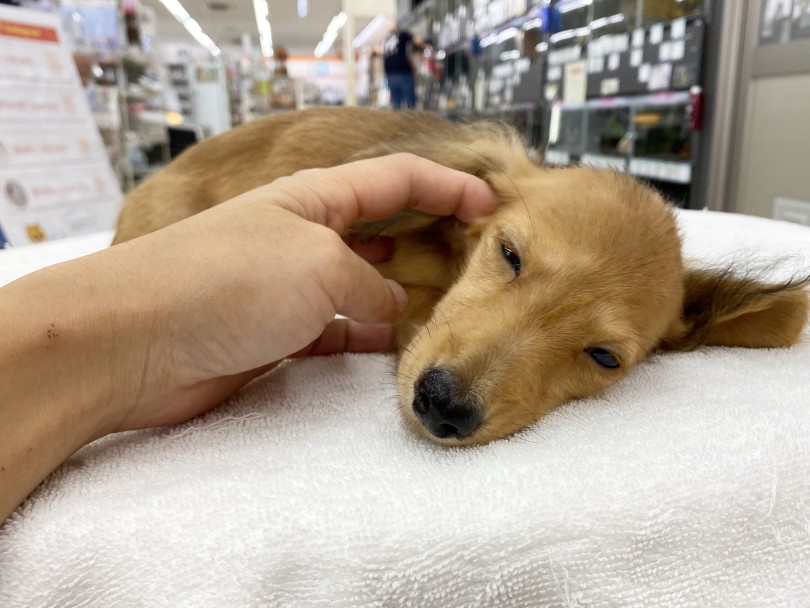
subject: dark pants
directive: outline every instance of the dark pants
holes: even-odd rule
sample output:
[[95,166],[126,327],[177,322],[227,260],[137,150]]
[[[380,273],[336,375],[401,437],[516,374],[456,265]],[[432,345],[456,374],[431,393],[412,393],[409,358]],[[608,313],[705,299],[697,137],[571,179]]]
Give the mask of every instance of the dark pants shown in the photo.
[[387,76],[388,85],[390,92],[392,108],[396,110],[399,109],[404,101],[407,108],[412,109],[416,106],[415,97],[415,79],[413,74],[407,73],[391,74]]

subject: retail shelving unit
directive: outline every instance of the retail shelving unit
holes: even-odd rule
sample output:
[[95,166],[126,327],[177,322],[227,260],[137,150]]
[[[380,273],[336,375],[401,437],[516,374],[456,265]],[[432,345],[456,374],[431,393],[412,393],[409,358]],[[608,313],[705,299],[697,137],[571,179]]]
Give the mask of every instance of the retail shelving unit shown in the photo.
[[579,163],[622,170],[652,182],[677,204],[690,206],[702,115],[702,78],[708,17],[703,0],[551,0],[529,1],[499,0],[429,0],[415,4],[412,11],[400,19],[401,25],[433,43],[436,55],[443,63],[443,71],[427,106],[452,118],[476,115],[494,116],[512,123],[525,135],[527,144],[543,153],[547,164],[565,165]]
[[180,112],[184,119],[191,121],[193,120],[193,104],[192,91],[189,76],[189,71],[190,67],[188,63],[181,63],[175,62],[167,64],[169,86],[176,92],[179,102]]

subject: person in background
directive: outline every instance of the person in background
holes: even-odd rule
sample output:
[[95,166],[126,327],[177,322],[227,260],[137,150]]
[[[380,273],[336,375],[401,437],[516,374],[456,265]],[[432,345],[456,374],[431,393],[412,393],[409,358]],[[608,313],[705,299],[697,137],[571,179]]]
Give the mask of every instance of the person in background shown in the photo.
[[414,67],[412,59],[413,48],[423,48],[422,43],[406,30],[399,30],[393,22],[390,27],[390,31],[383,43],[383,63],[391,98],[391,105],[394,110],[399,110],[404,102],[408,109],[413,109],[416,104]]

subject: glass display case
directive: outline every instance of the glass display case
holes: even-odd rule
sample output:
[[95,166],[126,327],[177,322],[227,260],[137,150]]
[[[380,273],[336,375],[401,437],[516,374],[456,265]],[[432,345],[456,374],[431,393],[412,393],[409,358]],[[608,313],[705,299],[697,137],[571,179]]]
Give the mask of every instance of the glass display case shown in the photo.
[[556,3],[553,11],[556,31],[564,31],[583,28],[587,27],[590,21],[590,2],[586,2],[582,0],[561,0]]
[[668,161],[690,161],[692,154],[692,133],[687,122],[687,101],[673,105],[641,105],[636,108],[633,117],[635,156]]
[[568,108],[557,106],[552,110],[549,131],[549,142],[545,155],[545,163],[559,165],[567,165],[579,160],[584,148],[584,141],[586,114],[585,108]]
[[637,24],[637,2],[633,0],[594,0],[592,6],[592,18],[590,22],[591,36],[595,38],[605,35],[623,33],[633,30]]
[[629,106],[622,107],[610,107],[589,109],[587,116],[587,127],[586,152],[590,154],[614,156],[627,156],[631,151],[631,114]]
[[669,21],[683,17],[691,17],[703,15],[704,4],[704,0],[644,0],[643,4],[642,15],[644,24],[665,21]]

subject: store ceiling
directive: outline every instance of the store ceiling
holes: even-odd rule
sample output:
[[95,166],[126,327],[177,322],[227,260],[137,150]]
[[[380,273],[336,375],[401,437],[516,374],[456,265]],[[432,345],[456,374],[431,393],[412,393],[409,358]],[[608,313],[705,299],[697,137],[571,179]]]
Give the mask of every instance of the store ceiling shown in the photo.
[[[274,47],[284,46],[290,54],[313,54],[315,47],[322,38],[331,19],[341,11],[341,0],[309,0],[307,16],[299,19],[296,0],[268,0]],[[183,6],[209,36],[223,49],[241,46],[241,35],[246,32],[250,34],[255,48],[259,49],[257,29],[252,0],[180,0]],[[161,43],[197,44],[181,24],[177,22],[159,0],[141,0],[143,5],[153,8],[157,15],[157,40]],[[339,39],[336,43],[338,49],[341,43]]]

